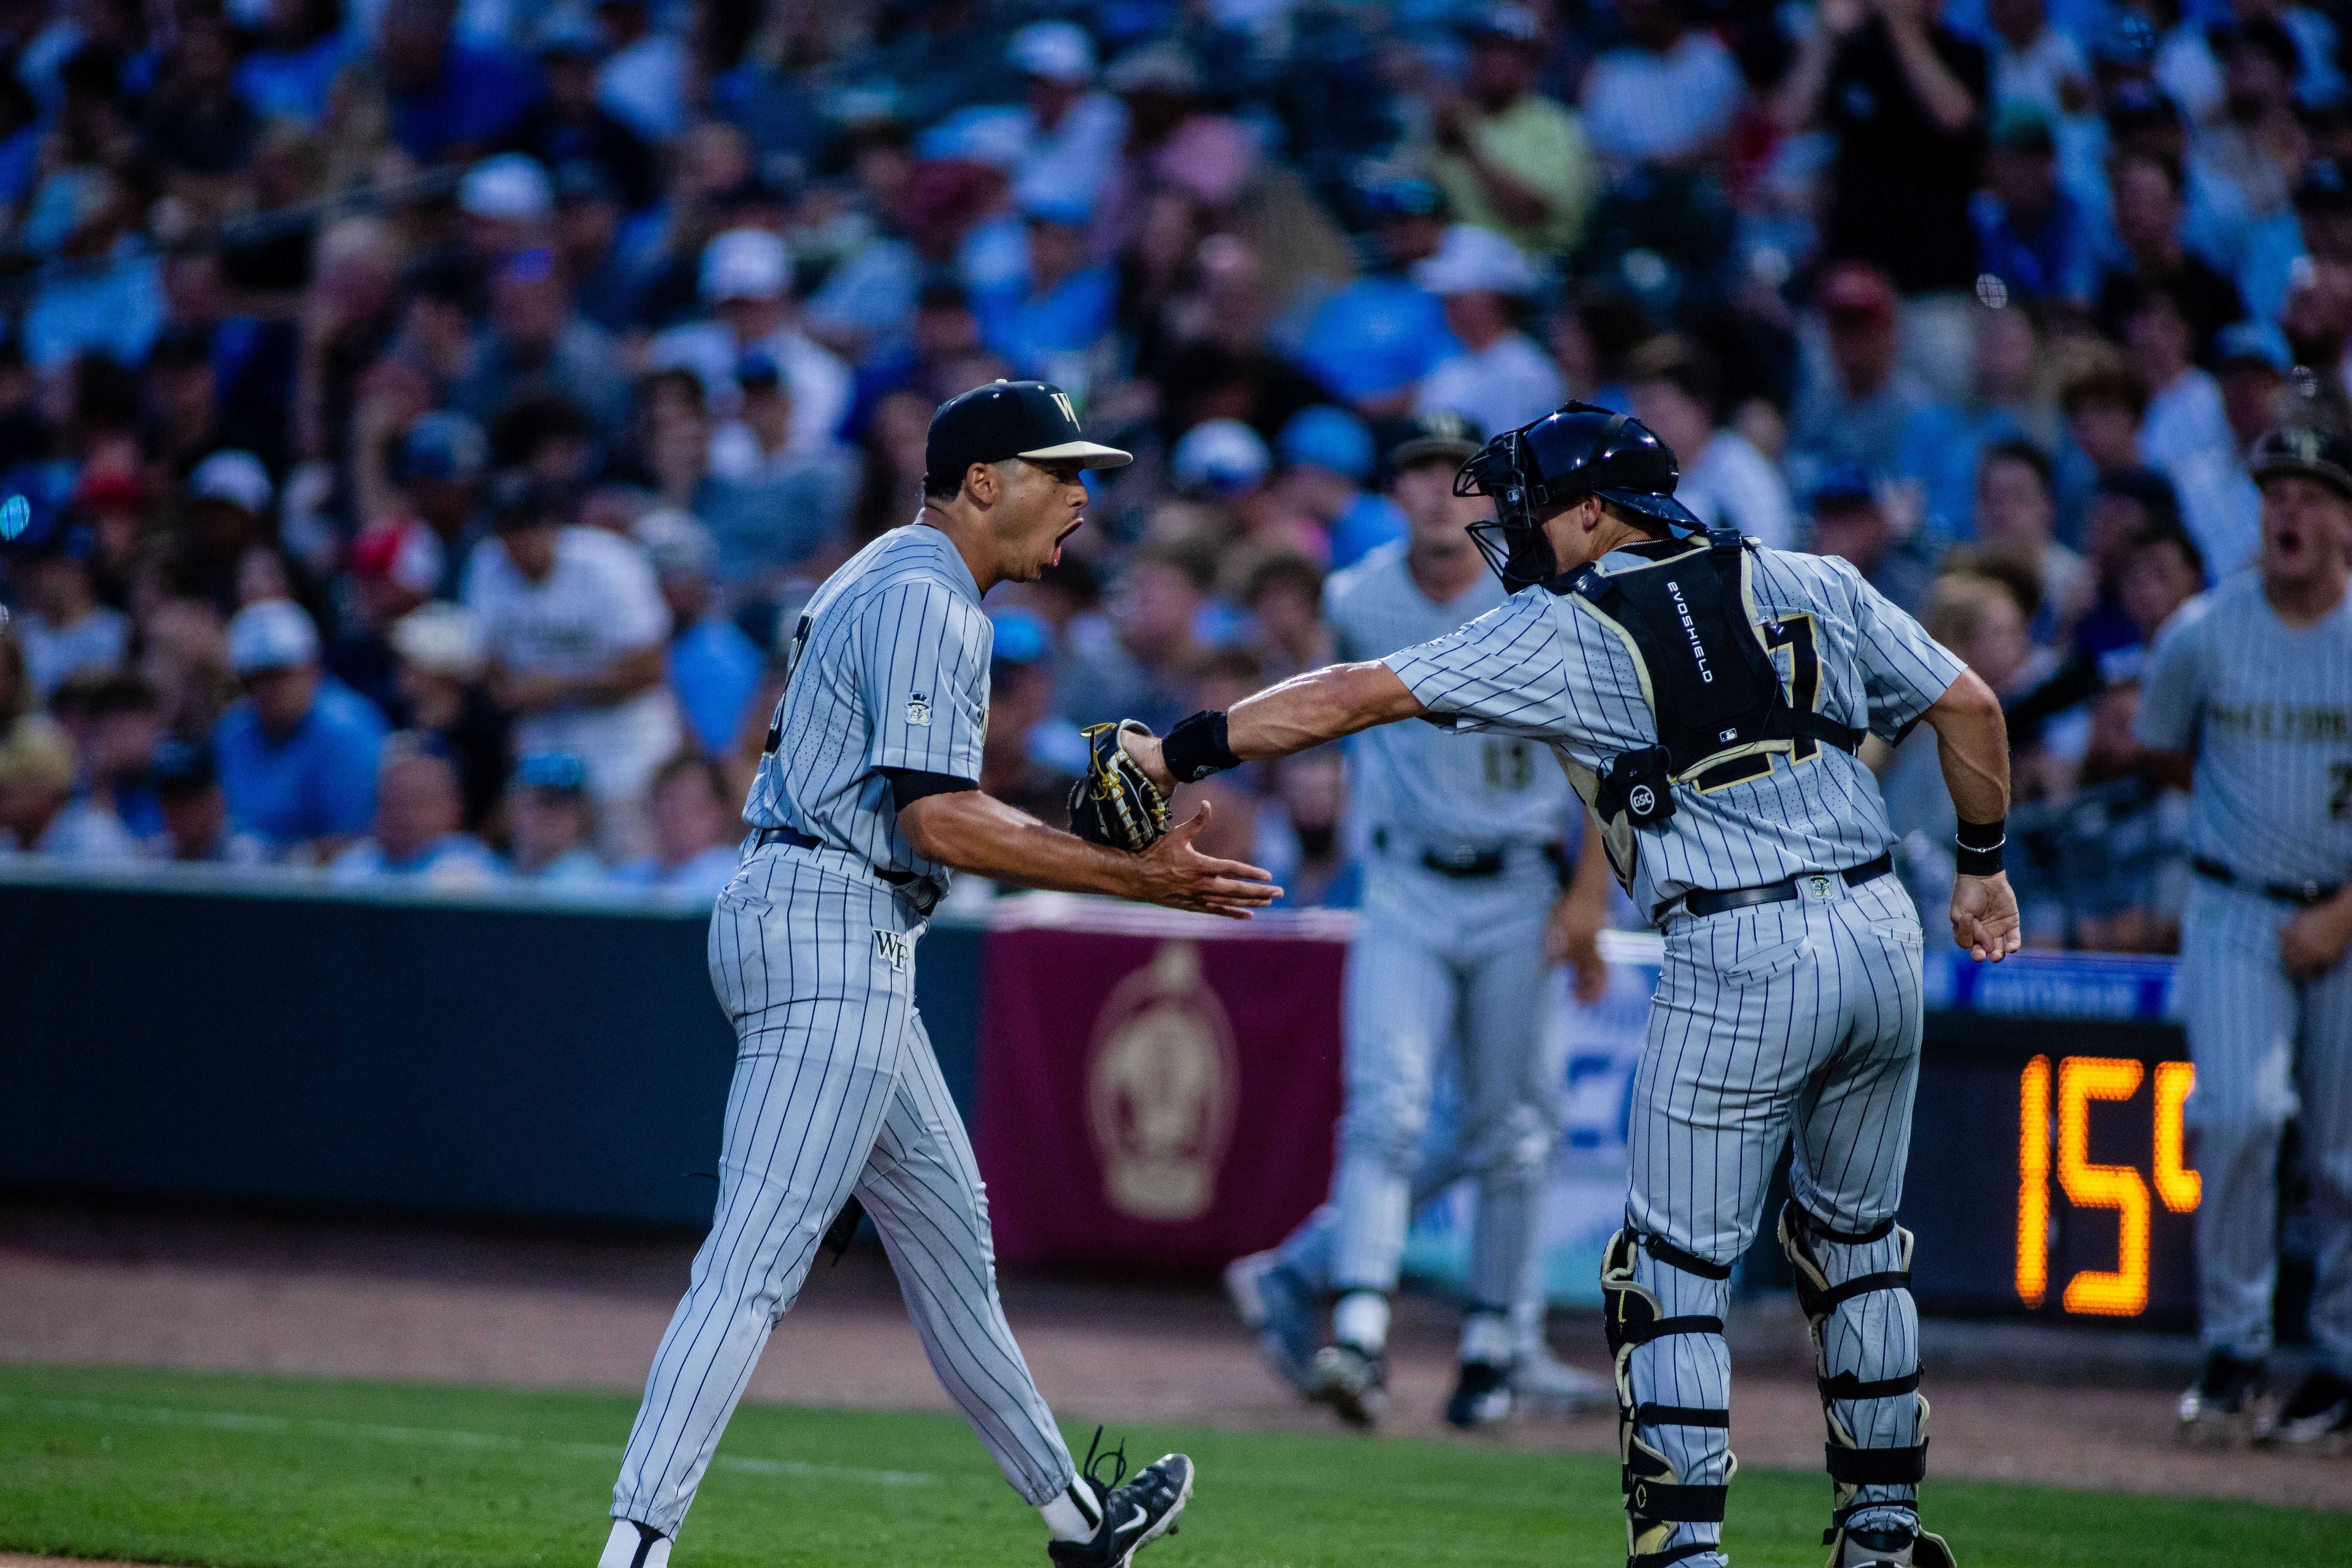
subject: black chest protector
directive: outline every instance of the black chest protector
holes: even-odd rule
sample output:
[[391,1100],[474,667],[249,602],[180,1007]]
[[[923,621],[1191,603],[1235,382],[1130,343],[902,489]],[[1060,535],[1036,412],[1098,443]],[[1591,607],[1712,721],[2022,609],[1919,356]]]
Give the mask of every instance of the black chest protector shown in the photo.
[[[1605,826],[1622,816],[1638,827],[1659,827],[1675,812],[1674,789],[1685,785],[1710,792],[1770,774],[1775,752],[1797,761],[1811,756],[1822,742],[1853,752],[1864,734],[1811,710],[1819,694],[1818,660],[1811,636],[1799,636],[1790,624],[1803,617],[1758,624],[1749,614],[1748,583],[1753,554],[1737,531],[1717,531],[1675,549],[1662,550],[1644,566],[1608,574],[1590,564],[1547,584],[1556,594],[1571,595],[1619,636],[1636,661],[1661,743],[1617,755],[1600,773],[1593,807]],[[1770,651],[1788,646],[1801,706],[1791,706]]]

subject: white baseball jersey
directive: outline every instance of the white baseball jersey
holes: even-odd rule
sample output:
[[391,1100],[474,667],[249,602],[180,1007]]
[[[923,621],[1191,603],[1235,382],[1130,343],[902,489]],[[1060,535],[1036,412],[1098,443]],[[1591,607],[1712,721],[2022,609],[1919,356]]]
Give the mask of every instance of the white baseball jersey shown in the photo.
[[2301,630],[2290,629],[2271,607],[2255,573],[2237,574],[2181,607],[2158,636],[2144,680],[2134,728],[2143,744],[2197,754],[2190,822],[2191,851],[2258,882],[2334,884],[2352,876],[2352,595],[2319,623]]
[[[1528,588],[1458,631],[1391,656],[1386,661],[1432,713],[1462,729],[1486,730],[1552,743],[1588,803],[1600,773],[1617,754],[1657,744],[1658,731],[1635,658],[1579,596]],[[1895,843],[1874,778],[1854,756],[1824,743],[1801,760],[1774,756],[1770,775],[1709,792],[1677,790],[1677,810],[1660,830],[1613,834],[1611,851],[1636,904],[1654,919],[1686,891],[1768,885],[1807,871],[1837,871],[1873,860]],[[1966,668],[1843,560],[1761,549],[1752,574],[1753,616],[1784,629],[1772,657],[1794,703],[1892,740],[1922,716]],[[1603,572],[1644,564],[1640,556],[1619,552],[1601,562]]]
[[916,854],[900,829],[885,768],[980,778],[993,632],[969,567],[944,533],[919,522],[886,532],[833,575],[809,603],[795,633],[788,679],[742,817],[750,826],[793,827],[880,868],[928,877],[944,889],[950,870]]
[[[1422,843],[1485,848],[1518,841],[1549,842],[1561,838],[1570,795],[1564,774],[1542,753],[1540,742],[1502,734],[1472,738],[1426,724],[1393,724],[1365,731],[1349,742],[1356,805],[1369,827],[1408,830]],[[1327,582],[1323,609],[1340,660],[1373,660],[1452,632],[1504,603],[1506,595],[1493,574],[1481,570],[1473,586],[1450,604],[1437,604],[1427,598],[1408,570],[1404,541],[1378,548]]]

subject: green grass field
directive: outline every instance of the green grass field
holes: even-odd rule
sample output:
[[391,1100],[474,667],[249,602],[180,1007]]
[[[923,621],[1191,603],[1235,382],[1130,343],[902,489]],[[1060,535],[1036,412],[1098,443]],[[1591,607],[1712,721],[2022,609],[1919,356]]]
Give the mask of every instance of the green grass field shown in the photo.
[[[0,1546],[53,1553],[241,1568],[403,1568],[592,1563],[606,1531],[603,1510],[635,1403],[626,1397],[411,1384],[102,1369],[0,1367]],[[1181,1534],[1147,1551],[1150,1566],[1612,1564],[1624,1551],[1614,1468],[1602,1457],[1523,1453],[1476,1443],[1135,1427],[1124,1433],[1138,1460],[1180,1447],[1196,1457],[1202,1481]],[[961,1423],[949,1415],[746,1405],[736,1417],[679,1549],[678,1568],[795,1564],[1042,1564],[1042,1532]],[[2146,1568],[2341,1561],[2345,1516],[2228,1503],[1930,1480],[1927,1512],[1969,1568]],[[1734,1484],[1729,1544],[1737,1563],[1818,1568],[1828,1483],[1819,1476],[1743,1470]],[[1069,1434],[1081,1453],[1090,1428]]]

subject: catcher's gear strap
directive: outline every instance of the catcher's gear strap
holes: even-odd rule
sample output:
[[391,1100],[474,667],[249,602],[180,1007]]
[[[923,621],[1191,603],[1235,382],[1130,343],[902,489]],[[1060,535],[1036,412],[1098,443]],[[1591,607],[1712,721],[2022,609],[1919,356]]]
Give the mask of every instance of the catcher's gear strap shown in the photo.
[[1682,1272],[1714,1280],[1728,1279],[1732,1272],[1732,1265],[1712,1263],[1674,1245],[1655,1234],[1643,1232],[1633,1227],[1629,1215],[1627,1226],[1639,1247],[1657,1260]]
[[1917,1391],[1922,1374],[1916,1371],[1906,1376],[1865,1382],[1848,1370],[1831,1377],[1816,1377],[1817,1385],[1822,1397],[1831,1401],[1851,1401],[1885,1398]]
[[1643,1323],[1628,1322],[1622,1324],[1615,1337],[1620,1344],[1629,1346],[1642,1345],[1661,1338],[1682,1334],[1721,1334],[1726,1331],[1723,1318],[1710,1315],[1687,1315],[1656,1320]]
[[1863,1275],[1826,1289],[1811,1288],[1801,1272],[1797,1279],[1801,1306],[1808,1317],[1826,1317],[1843,1303],[1856,1297],[1878,1291],[1909,1288],[1909,1270],[1893,1270]]
[[1675,807],[1658,781],[1712,790],[1769,775],[1773,751],[1807,758],[1822,742],[1853,752],[1866,734],[1811,710],[1818,696],[1818,679],[1799,681],[1815,687],[1803,708],[1791,707],[1769,649],[1790,637],[1780,620],[1759,626],[1751,612],[1751,552],[1736,531],[1720,531],[1675,549],[1641,550],[1652,558],[1643,566],[1608,573],[1591,563],[1546,585],[1569,595],[1613,631],[1633,657],[1658,730],[1662,759],[1647,748],[1610,760],[1592,804],[1605,824],[1626,814],[1640,826],[1663,823]]
[[1227,715],[1222,710],[1202,710],[1178,721],[1162,743],[1162,758],[1174,778],[1181,783],[1194,783],[1218,773],[1238,768],[1242,762],[1230,749],[1227,737]]
[[887,781],[892,794],[894,809],[901,813],[916,801],[935,795],[969,792],[980,788],[977,781],[949,774],[898,768],[880,769]]
[[1721,1522],[1725,1516],[1728,1485],[1683,1485],[1634,1478],[1628,1475],[1623,1479],[1629,1514],[1643,1520],[1674,1521],[1678,1523]]
[[1855,1448],[1834,1442],[1824,1444],[1827,1469],[1833,1482],[1853,1486],[1895,1486],[1917,1484],[1926,1475],[1925,1457],[1928,1443],[1924,1439],[1916,1446],[1887,1448]]
[[1643,1403],[1634,1407],[1633,1419],[1636,1426],[1677,1426],[1729,1429],[1729,1414],[1727,1410],[1701,1407],[1691,1407]]
[[1884,1238],[1893,1231],[1896,1223],[1894,1216],[1889,1215],[1864,1230],[1854,1232],[1839,1231],[1791,1202],[1787,1208],[1794,1221],[1803,1226],[1808,1233],[1822,1239],[1854,1246],[1866,1245]]
[[1627,1568],[1664,1568],[1691,1557],[1720,1550],[1720,1542],[1695,1542],[1662,1552],[1635,1553],[1628,1557]]

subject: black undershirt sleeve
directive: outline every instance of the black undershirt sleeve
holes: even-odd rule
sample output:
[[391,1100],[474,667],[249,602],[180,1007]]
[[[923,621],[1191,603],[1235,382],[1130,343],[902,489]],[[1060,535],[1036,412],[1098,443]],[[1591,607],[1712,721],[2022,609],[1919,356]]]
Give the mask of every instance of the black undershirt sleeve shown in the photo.
[[896,811],[902,812],[916,801],[931,795],[977,790],[979,786],[975,781],[949,774],[898,768],[879,769],[889,783]]

